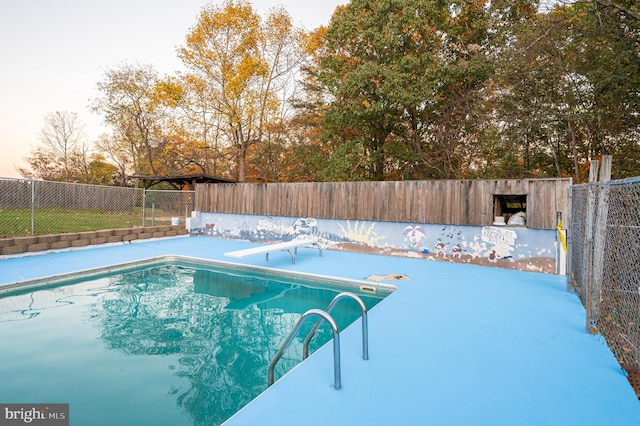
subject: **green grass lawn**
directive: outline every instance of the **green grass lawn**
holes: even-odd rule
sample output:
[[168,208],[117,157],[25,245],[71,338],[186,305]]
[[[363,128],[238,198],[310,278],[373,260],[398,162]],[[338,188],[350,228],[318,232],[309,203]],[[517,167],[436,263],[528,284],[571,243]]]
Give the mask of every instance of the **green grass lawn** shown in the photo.
[[[39,209],[35,211],[34,222],[35,226],[34,233],[31,232],[31,209],[0,209],[0,238],[5,238],[18,236],[39,235],[78,232],[131,227],[142,225],[142,214],[140,210],[129,213],[107,213],[94,210],[48,209]],[[164,220],[155,219],[155,225],[168,224],[168,220]],[[150,211],[147,211],[146,225],[151,225]],[[157,209],[155,215],[157,219],[161,213]]]

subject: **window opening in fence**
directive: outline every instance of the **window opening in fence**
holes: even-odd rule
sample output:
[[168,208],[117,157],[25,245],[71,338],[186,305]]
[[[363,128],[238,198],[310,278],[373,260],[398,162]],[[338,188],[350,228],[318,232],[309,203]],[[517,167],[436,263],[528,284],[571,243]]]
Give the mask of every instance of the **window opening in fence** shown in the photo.
[[526,226],[527,195],[523,194],[510,194],[506,195],[502,194],[494,194],[493,202],[494,220],[494,225]]

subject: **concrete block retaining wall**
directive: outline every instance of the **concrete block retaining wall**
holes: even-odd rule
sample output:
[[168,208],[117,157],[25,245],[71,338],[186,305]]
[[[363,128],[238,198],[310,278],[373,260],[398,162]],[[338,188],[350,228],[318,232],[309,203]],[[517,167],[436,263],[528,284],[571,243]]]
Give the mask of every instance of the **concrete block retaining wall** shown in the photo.
[[188,235],[188,230],[182,225],[173,225],[169,226],[160,226],[128,228],[96,231],[51,235],[19,237],[0,239],[0,255],[9,255],[58,249],[64,249],[109,243],[126,242],[130,242],[134,240],[167,237],[181,235]]

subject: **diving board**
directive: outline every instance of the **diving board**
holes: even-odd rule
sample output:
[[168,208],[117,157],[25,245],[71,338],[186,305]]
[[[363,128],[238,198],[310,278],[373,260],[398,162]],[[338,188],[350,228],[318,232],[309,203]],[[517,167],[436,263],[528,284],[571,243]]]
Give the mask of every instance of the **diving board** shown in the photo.
[[297,254],[297,248],[303,246],[313,246],[319,249],[319,256],[322,256],[322,249],[320,246],[317,238],[306,238],[302,239],[296,239],[289,241],[267,245],[263,245],[256,247],[224,253],[224,256],[238,258],[242,258],[259,254],[266,254],[266,261],[269,261],[269,252],[280,251],[287,251],[291,256],[292,260],[292,264],[295,264],[295,257]]

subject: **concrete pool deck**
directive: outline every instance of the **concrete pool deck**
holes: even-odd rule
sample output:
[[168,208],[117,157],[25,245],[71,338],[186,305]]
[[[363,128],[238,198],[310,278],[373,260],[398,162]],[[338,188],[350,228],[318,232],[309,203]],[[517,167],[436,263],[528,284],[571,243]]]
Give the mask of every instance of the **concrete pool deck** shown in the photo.
[[360,321],[341,332],[342,390],[333,390],[333,354],[331,344],[326,345],[300,364],[225,423],[229,425],[421,424],[440,425],[640,425],[640,403],[603,337],[585,334],[585,311],[576,295],[565,292],[565,277],[441,262],[325,250],[320,258],[316,249],[300,249],[294,266],[288,253],[273,253],[268,263],[262,255],[239,260],[223,257],[224,252],[252,247],[253,243],[204,237],[181,237],[36,255],[0,258],[0,285],[164,255],[177,255],[362,280],[371,275],[403,274],[412,279],[407,281],[383,281],[399,288],[369,312],[369,361],[361,360]]

